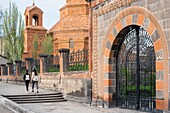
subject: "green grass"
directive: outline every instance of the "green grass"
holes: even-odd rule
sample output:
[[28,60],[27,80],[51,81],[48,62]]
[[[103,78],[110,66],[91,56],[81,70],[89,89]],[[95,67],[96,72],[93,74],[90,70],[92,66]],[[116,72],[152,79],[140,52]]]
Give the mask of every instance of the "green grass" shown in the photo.
[[75,65],[69,66],[68,70],[71,71],[84,71],[89,69],[88,66],[88,64],[83,65],[81,64],[77,64]]
[[52,66],[53,67],[47,67],[47,72],[59,72],[61,70],[56,67]]
[[[148,95],[152,94],[150,95],[155,96],[155,89],[151,86],[140,86],[140,90],[141,94],[145,93],[146,94],[150,94]],[[127,91],[126,93],[126,88],[123,89],[123,92],[128,94],[129,93],[136,93],[136,86],[129,86],[127,87]]]

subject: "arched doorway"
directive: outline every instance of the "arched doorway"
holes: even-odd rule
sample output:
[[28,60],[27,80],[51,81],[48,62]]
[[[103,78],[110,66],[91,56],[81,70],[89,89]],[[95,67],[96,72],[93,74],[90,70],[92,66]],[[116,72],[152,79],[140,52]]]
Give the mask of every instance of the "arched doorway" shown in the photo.
[[[116,83],[117,102],[117,106],[120,107],[132,109],[138,109],[146,111],[153,111],[156,107],[155,97],[156,95],[156,58],[155,54],[154,45],[151,38],[145,29],[136,25],[132,25],[126,27],[122,30],[120,32],[116,38],[122,39],[120,40],[120,44],[117,52],[116,62],[117,84]],[[113,50],[114,48],[115,44],[114,46],[113,44]]]

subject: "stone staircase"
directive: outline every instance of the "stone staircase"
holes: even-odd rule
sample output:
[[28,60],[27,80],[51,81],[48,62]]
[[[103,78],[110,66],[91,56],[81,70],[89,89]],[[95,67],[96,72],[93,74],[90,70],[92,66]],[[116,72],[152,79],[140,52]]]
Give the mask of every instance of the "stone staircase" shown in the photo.
[[63,94],[61,93],[50,93],[48,94],[36,94],[20,95],[1,95],[4,97],[15,102],[19,104],[35,103],[45,103],[58,102],[62,102],[67,101],[63,96]]

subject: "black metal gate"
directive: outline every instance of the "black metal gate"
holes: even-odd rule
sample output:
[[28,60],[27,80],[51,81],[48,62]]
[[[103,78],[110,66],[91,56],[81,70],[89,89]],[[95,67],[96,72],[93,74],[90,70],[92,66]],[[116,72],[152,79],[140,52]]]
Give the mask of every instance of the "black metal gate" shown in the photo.
[[155,55],[154,46],[152,42],[152,40],[148,33],[142,28],[138,27],[135,28],[130,30],[123,39],[123,40],[120,47],[119,48],[117,59],[117,106],[120,107],[132,109],[137,109],[147,111],[152,111],[155,109],[156,105],[155,98],[156,91],[155,85],[156,80],[155,76],[156,76],[155,70],[156,72],[155,65]]

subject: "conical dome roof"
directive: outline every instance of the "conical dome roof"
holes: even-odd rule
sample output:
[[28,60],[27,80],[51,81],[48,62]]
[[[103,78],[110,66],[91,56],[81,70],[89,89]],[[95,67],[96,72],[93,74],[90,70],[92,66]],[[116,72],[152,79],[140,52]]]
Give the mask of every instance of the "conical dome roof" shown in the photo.
[[57,22],[48,32],[62,31],[73,30],[88,30],[88,3],[84,0],[66,0],[66,2],[65,6],[60,9],[60,21]]

